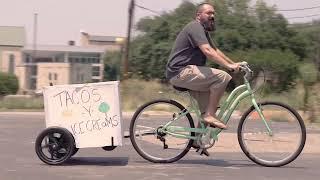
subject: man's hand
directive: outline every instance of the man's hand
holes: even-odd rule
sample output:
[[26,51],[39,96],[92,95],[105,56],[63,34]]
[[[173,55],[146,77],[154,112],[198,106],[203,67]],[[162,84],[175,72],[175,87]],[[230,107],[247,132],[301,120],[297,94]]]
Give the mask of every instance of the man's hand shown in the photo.
[[234,64],[229,64],[228,67],[229,70],[233,72],[238,73],[240,69],[240,64],[242,63],[232,63]]

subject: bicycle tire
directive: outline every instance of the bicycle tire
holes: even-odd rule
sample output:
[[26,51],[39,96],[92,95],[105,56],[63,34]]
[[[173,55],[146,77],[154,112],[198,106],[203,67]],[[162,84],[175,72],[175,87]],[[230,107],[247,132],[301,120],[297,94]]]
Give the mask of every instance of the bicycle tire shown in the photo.
[[[187,145],[182,152],[177,155],[173,157],[168,158],[164,158],[156,157],[145,152],[138,144],[136,140],[137,135],[136,134],[134,130],[135,130],[136,122],[144,111],[145,110],[154,105],[159,104],[168,104],[173,106],[177,108],[181,111],[185,110],[184,106],[177,102],[173,100],[165,99],[158,99],[160,100],[155,100],[147,103],[138,108],[137,110],[133,116],[130,125],[130,139],[132,144],[134,148],[140,156],[149,161],[155,163],[171,163],[176,161],[180,159],[185,156],[190,149],[192,145],[193,141],[192,139],[187,139],[188,142]],[[195,128],[194,123],[192,118],[190,114],[188,113],[185,115],[188,122],[187,122],[191,128]],[[191,132],[191,136],[195,136],[195,132]],[[150,135],[153,135],[151,131]]]
[[[296,110],[289,106],[285,104],[277,102],[264,102],[258,103],[265,115],[267,112],[267,108],[274,106],[287,111],[294,119],[290,119],[289,125],[293,125],[293,123],[297,123],[295,128],[299,129],[297,134],[300,138],[296,143],[295,147],[288,157],[278,160],[269,160],[263,159],[257,155],[248,148],[248,144],[246,144],[244,136],[244,129],[246,122],[250,122],[250,116],[252,120],[251,122],[256,121],[250,115],[255,112],[254,106],[250,107],[243,115],[240,120],[238,128],[238,141],[242,150],[249,159],[258,164],[263,166],[272,167],[278,167],[283,166],[295,160],[299,155],[302,151],[304,147],[306,139],[306,129],[303,121],[301,117]],[[290,116],[283,114],[279,113],[280,111],[273,111],[275,112],[269,111],[273,113],[269,116],[277,116],[281,117],[281,120],[288,118]],[[292,129],[294,130],[294,128],[287,128],[283,127],[280,131],[284,131],[287,137],[294,133],[289,131]],[[263,149],[264,152],[260,154],[265,154],[266,157],[269,153],[266,147],[264,150],[261,145],[260,149]],[[280,128],[280,124],[286,122],[278,120],[274,123],[277,123]],[[290,149],[289,145],[291,145],[288,140],[282,142],[288,142],[288,147],[283,146],[285,149]],[[275,152],[272,154],[280,154],[285,152],[280,151],[279,152]],[[256,141],[257,143],[261,142],[258,140],[253,140],[252,142]],[[275,143],[280,142],[280,140],[274,140]],[[285,137],[279,133],[279,137]],[[270,124],[274,122],[270,119]],[[254,123],[257,124],[257,122],[253,122],[251,129]],[[280,146],[276,146],[277,148],[282,147]],[[264,136],[260,134],[259,136]],[[275,134],[271,136],[276,136]],[[274,142],[271,140],[272,144]]]

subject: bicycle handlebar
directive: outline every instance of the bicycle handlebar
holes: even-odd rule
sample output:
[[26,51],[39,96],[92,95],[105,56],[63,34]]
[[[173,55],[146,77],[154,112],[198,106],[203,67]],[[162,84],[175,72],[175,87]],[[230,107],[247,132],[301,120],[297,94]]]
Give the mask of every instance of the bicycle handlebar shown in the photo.
[[240,71],[245,72],[244,78],[245,77],[247,79],[251,78],[251,77],[253,74],[253,72],[250,68],[247,62],[244,61],[240,63]]

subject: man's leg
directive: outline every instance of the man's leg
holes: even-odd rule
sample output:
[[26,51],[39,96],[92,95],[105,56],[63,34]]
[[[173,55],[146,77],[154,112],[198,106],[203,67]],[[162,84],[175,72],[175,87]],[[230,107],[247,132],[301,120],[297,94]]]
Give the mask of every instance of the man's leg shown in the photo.
[[227,128],[226,125],[217,119],[216,114],[217,109],[219,102],[225,91],[226,87],[231,79],[231,76],[226,73],[225,73],[221,79],[221,81],[218,85],[216,84],[211,87],[210,86],[210,91],[209,102],[205,113],[203,116],[204,120],[211,125],[224,129]]
[[206,111],[203,117],[206,123],[223,129],[227,127],[220,121],[216,119],[215,114],[219,101],[223,94],[227,85],[231,79],[231,76],[227,73],[223,71],[217,69],[206,67],[190,65],[181,71],[179,75],[171,79],[170,83],[176,86],[186,88],[195,91],[199,91],[203,92],[210,91],[209,102]]

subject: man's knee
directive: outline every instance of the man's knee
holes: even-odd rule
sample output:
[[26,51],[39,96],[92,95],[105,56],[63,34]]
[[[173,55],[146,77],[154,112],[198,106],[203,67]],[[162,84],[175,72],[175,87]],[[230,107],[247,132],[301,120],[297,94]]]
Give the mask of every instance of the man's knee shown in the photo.
[[223,77],[224,81],[223,79],[224,84],[228,85],[227,84],[229,83],[232,78],[233,77],[226,72],[225,71]]

